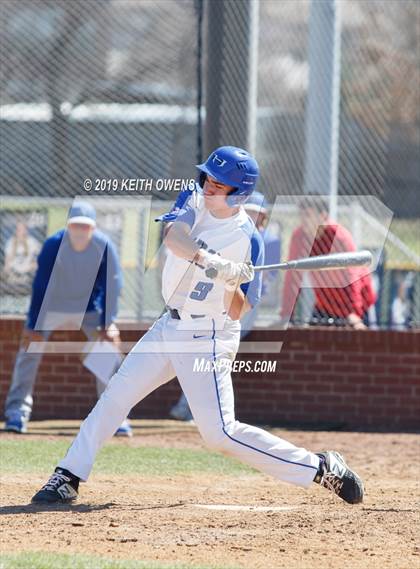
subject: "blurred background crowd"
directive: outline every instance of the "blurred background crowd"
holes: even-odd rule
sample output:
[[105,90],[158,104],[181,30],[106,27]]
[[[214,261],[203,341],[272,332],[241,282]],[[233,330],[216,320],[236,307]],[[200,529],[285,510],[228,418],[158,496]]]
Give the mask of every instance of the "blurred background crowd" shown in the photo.
[[[149,322],[163,310],[158,286],[160,229],[152,220],[176,199],[174,192],[124,193],[83,190],[83,179],[120,179],[195,178],[194,165],[205,157],[205,136],[211,60],[209,35],[214,34],[218,24],[203,0],[178,0],[149,2],[144,0],[59,1],[39,0],[2,1],[0,8],[0,195],[0,226],[1,314],[25,314],[28,310],[37,256],[45,239],[65,225],[68,210],[76,196],[89,200],[95,205],[98,227],[108,235],[116,247],[124,280],[118,317]],[[419,12],[416,0],[341,0],[340,5],[340,43],[334,47],[340,58],[336,220],[351,233],[356,248],[369,248],[375,255],[375,269],[371,282],[375,301],[365,320],[369,326],[404,329],[420,325],[419,219],[420,213],[418,62]],[[264,224],[283,259],[290,255],[294,232],[301,223],[299,197],[307,191],[305,161],[310,67],[327,72],[327,63],[314,49],[311,37],[311,4],[309,0],[260,0],[255,28],[255,153],[261,168],[260,190],[266,199]],[[284,274],[277,272],[267,283],[263,301],[253,324],[269,327],[281,318],[285,300]],[[291,321],[296,324],[346,325],[344,319],[316,313],[317,295],[307,274]],[[226,40],[226,73],[230,80],[222,107],[226,116],[237,113],[238,85],[247,72],[236,62],[234,48]],[[247,34],[238,3],[230,3],[230,12],[220,24],[226,39],[232,31]],[[314,190],[326,196],[330,188],[318,187]]]

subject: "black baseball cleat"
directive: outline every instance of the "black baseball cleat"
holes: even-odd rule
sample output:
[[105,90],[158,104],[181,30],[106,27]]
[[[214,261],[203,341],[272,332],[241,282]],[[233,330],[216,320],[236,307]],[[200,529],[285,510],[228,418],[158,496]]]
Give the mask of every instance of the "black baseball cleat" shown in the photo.
[[78,495],[79,478],[77,477],[67,470],[57,467],[47,483],[33,497],[31,501],[33,503],[42,504],[51,503],[66,503],[71,502],[77,499]]
[[332,491],[345,501],[352,504],[360,503],[363,501],[364,489],[362,480],[357,474],[348,467],[343,458],[337,451],[326,451],[317,454],[320,458],[320,467],[314,481],[324,487]]

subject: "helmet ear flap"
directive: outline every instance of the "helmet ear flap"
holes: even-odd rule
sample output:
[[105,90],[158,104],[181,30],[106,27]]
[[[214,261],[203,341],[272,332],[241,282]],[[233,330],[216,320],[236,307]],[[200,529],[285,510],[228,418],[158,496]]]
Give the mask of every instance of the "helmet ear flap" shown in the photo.
[[203,190],[204,186],[207,176],[207,174],[206,173],[201,171],[199,174],[198,179],[198,183],[199,185]]
[[238,188],[233,188],[229,193],[227,196],[226,200],[229,206],[232,207],[236,207],[241,205],[246,202],[249,196],[248,194],[238,194]]

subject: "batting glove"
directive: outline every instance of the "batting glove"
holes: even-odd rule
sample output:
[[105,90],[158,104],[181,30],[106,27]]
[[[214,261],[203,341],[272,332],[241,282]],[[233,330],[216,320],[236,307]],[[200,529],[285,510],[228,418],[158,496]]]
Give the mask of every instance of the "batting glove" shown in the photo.
[[251,263],[235,263],[232,261],[225,259],[218,255],[205,252],[201,253],[205,269],[212,269],[216,271],[216,278],[225,281],[225,283],[230,282],[229,287],[233,287],[232,281],[236,284],[235,288],[241,284],[253,280],[254,276],[254,269]]
[[245,263],[238,263],[237,266],[241,270],[238,278],[227,280],[225,283],[225,289],[231,292],[236,290],[242,283],[250,282],[254,279],[255,273],[253,265],[249,262]]
[[239,264],[235,263],[232,261],[223,258],[219,255],[215,254],[211,254],[206,251],[201,251],[201,257],[203,261],[204,267],[206,271],[210,269],[216,273],[209,278],[216,278],[221,280],[226,281],[239,278],[240,272]]

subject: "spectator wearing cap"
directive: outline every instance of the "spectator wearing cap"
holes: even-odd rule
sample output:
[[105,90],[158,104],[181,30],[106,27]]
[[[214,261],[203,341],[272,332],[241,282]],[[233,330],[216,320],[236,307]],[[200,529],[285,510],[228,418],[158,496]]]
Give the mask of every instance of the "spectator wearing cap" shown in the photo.
[[[309,271],[309,278],[315,294],[315,304],[313,314],[313,322],[324,324],[334,323],[339,324],[343,323],[356,329],[364,329],[368,310],[376,301],[376,295],[373,288],[371,276],[366,270],[359,267],[350,267],[337,271]],[[328,202],[319,195],[306,195],[301,201],[299,206],[301,222],[292,235],[289,248],[288,261],[304,257],[321,255],[357,250],[350,231],[328,217]],[[284,321],[292,317],[295,305],[302,282],[302,273],[298,271],[287,271],[284,282],[281,317]]]
[[[19,433],[25,433],[32,412],[34,387],[42,353],[27,352],[30,343],[46,341],[53,331],[59,329],[82,329],[88,340],[107,340],[118,346],[119,340],[119,332],[114,322],[117,315],[118,299],[122,284],[121,271],[116,250],[110,238],[96,228],[96,210],[87,202],[80,201],[74,203],[69,212],[66,228],[60,230],[45,240],[38,257],[36,273],[32,285],[32,294],[29,310],[23,332],[5,405],[6,430]],[[116,434],[130,436],[132,431],[126,420]],[[96,382],[98,397],[104,389],[103,383],[97,378]]]

